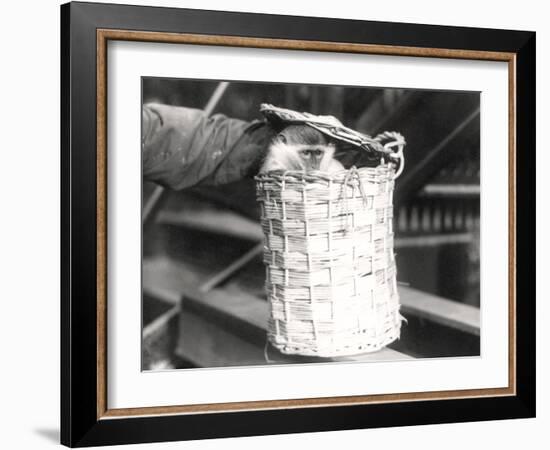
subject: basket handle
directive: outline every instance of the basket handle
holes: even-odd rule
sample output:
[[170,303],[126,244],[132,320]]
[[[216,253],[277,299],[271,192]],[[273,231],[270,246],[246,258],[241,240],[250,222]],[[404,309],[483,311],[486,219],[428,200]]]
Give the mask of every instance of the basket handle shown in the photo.
[[383,147],[382,155],[383,154],[382,158],[383,162],[386,155],[397,168],[393,178],[396,179],[400,176],[403,171],[405,164],[405,160],[403,151],[406,144],[404,137],[400,133],[393,131],[386,131],[381,133],[373,139]]

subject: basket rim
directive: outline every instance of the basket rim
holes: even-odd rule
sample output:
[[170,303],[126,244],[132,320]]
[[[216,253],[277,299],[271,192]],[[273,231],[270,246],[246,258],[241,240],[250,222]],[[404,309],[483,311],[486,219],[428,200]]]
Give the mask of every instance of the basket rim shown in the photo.
[[313,182],[318,180],[325,181],[330,181],[343,182],[350,179],[350,175],[356,175],[360,177],[371,175],[377,176],[382,175],[395,174],[395,168],[393,164],[389,163],[385,163],[374,167],[362,167],[358,168],[354,166],[350,168],[331,173],[319,171],[291,170],[284,171],[278,170],[257,174],[254,178],[257,182],[266,181],[274,181],[278,182],[285,181],[292,181]]

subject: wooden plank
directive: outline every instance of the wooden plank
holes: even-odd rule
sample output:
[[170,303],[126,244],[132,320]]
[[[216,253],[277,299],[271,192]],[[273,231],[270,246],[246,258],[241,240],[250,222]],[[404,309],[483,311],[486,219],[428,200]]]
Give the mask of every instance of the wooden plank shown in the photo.
[[444,233],[440,234],[421,235],[413,236],[405,236],[394,239],[394,245],[395,249],[415,247],[431,247],[445,245],[468,244],[472,242],[473,238],[471,233]]
[[[156,280],[165,279],[165,283],[154,286],[144,286],[145,293],[169,304],[177,305],[181,297],[180,291],[187,294],[181,318],[182,324],[191,328],[178,330],[170,322],[163,332],[156,333],[144,345],[144,367],[155,368],[167,360],[172,350],[196,364],[200,362],[195,352],[202,353],[195,343],[205,344],[204,365],[228,364],[224,358],[234,361],[243,361],[252,358],[253,364],[264,364],[263,346],[265,342],[268,307],[268,303],[257,295],[252,295],[239,289],[235,283],[230,283],[223,289],[215,289],[206,295],[199,293],[197,284],[193,287],[182,277],[180,268],[165,261],[159,265],[166,272],[159,278],[158,264],[148,264],[148,270],[155,272]],[[476,354],[476,344],[479,340],[480,317],[478,308],[462,304],[404,286],[399,286],[403,315],[409,319],[409,324],[404,326],[402,340],[391,346],[402,354],[413,354],[417,356],[451,356]],[[360,360],[382,360],[401,359],[402,357],[392,353],[390,348],[381,352],[363,355]],[[275,349],[268,351],[269,359],[280,363],[285,359],[289,362],[297,362],[295,358],[278,355]],[[192,337],[197,316],[205,326],[196,336]],[[182,342],[195,344],[193,348],[182,350]],[[177,347],[173,344],[175,332],[177,336]],[[247,355],[245,359],[241,359],[241,351]],[[172,267],[172,273],[165,270]],[[243,348],[237,348],[244,341]],[[187,350],[192,354],[186,355]]]
[[[175,349],[177,355],[199,366],[208,367],[250,364],[266,364],[264,354],[268,313],[268,304],[266,300],[242,291],[234,284],[229,284],[225,289],[214,289],[207,293],[200,292],[198,283],[187,284],[185,278],[181,276],[181,268],[164,258],[156,261],[144,261],[144,292],[148,295],[176,306],[181,296],[185,297],[182,301],[178,343]],[[268,350],[268,360],[279,364],[286,363],[296,363],[338,361],[382,361],[408,359],[409,356],[388,348],[383,349],[378,352],[351,357],[344,357],[331,359],[298,357],[280,354],[274,347]],[[148,365],[163,358],[147,356]],[[155,279],[161,285],[146,285],[145,280]],[[149,356],[152,345],[148,344],[145,349]],[[165,322],[165,318],[161,318],[157,321]]]
[[157,185],[152,193],[148,198],[143,208],[142,215],[142,223],[144,224],[148,222],[155,214],[162,206],[162,201],[161,201],[164,196],[164,186]]
[[178,344],[175,350],[177,355],[198,367],[218,367],[242,365],[261,365],[266,364],[264,357],[264,350],[261,342],[255,343],[236,334],[230,329],[226,329],[217,322],[205,318],[203,314],[197,313],[188,309],[183,309],[179,320],[180,326]]
[[175,305],[165,313],[158,317],[143,329],[142,336],[142,369],[146,370],[167,369],[172,368],[172,362],[178,336],[178,324],[179,306]]
[[224,281],[232,276],[240,269],[250,262],[258,255],[262,254],[264,245],[263,242],[254,247],[221,271],[216,274],[206,282],[200,286],[199,290],[202,292],[207,292],[214,288]]
[[[192,266],[163,257],[152,260],[144,260],[143,270],[144,293],[172,305],[178,305],[183,294],[187,295],[182,314],[198,316],[210,324],[216,332],[211,338],[203,334],[193,339],[187,334],[188,330],[180,329],[175,350],[184,358],[197,363],[196,356],[184,354],[182,342],[208,342],[218,340],[217,349],[227,353],[228,359],[233,351],[236,361],[241,361],[238,353],[252,345],[255,364],[265,364],[262,347],[265,343],[268,305],[263,296],[263,277],[258,278],[258,289],[241,289],[238,277],[221,289],[215,289],[206,295],[200,292],[200,288],[210,275],[195,271]],[[403,315],[410,320],[402,331],[402,340],[390,345],[390,350],[396,350],[400,353],[417,357],[471,356],[479,354],[479,308],[458,303],[405,286],[399,286]],[[159,359],[151,349],[156,348],[148,344],[143,360],[148,359],[150,367],[158,367]],[[368,355],[363,358],[399,359],[403,356],[385,352]],[[172,341],[168,338],[159,342],[160,355],[167,355]],[[208,348],[204,357],[212,358],[204,364],[227,364],[216,361],[214,350]],[[279,361],[276,350],[271,350],[268,355],[270,360]],[[235,347],[242,341],[249,343],[240,350]],[[297,362],[291,356],[288,362]]]
[[190,288],[197,288],[206,277],[201,274],[196,273],[190,265],[175,261],[167,257],[158,257],[153,259],[147,259],[143,261],[142,268],[143,293],[160,300],[173,305],[178,305],[181,299],[181,294]]
[[258,223],[260,215],[260,208],[256,201],[255,190],[255,181],[250,178],[245,178],[226,185],[222,188],[214,186],[197,186],[189,189],[188,193],[196,198],[215,206],[233,211]]
[[[480,313],[479,308],[450,300],[409,287],[399,286],[400,299],[404,315],[412,315],[471,334],[480,336]],[[175,305],[183,294],[187,295],[192,291],[198,292],[202,280],[167,258],[160,258],[152,261],[144,261],[143,268],[143,281],[144,291],[150,295]],[[237,289],[229,283],[227,294],[232,300],[224,300],[227,290],[215,290],[208,296],[196,294],[189,296],[199,300],[206,306],[219,309],[223,314],[230,315],[246,314],[248,303],[257,300],[265,301],[240,290],[236,293]],[[250,320],[255,320],[259,317],[257,313],[251,315]],[[235,314],[231,313],[227,308],[236,308]],[[264,320],[263,316],[256,324],[260,324]]]
[[179,314],[179,306],[175,305],[166,312],[162,314],[156,318],[150,323],[143,328],[142,335],[143,339],[146,340],[154,336],[160,332],[165,328],[172,318]]
[[177,355],[199,367],[212,367],[258,365],[264,366],[270,364],[308,363],[345,362],[392,361],[410,359],[409,356],[387,348],[373,353],[350,357],[335,358],[331,359],[293,356],[282,354],[271,346],[265,347],[265,335],[261,341],[253,342],[239,334],[225,328],[215,321],[209,320],[199,313],[189,310],[183,310],[180,319],[180,334],[179,343],[176,349]]
[[432,183],[423,187],[419,194],[424,197],[440,197],[447,198],[480,197],[480,188],[479,184],[454,184]]
[[454,329],[478,336],[480,335],[480,309],[473,306],[442,298],[419,290],[404,286],[399,286],[400,299],[402,306],[402,311],[405,317],[409,314],[417,316]]
[[263,233],[261,228],[257,221],[253,221],[241,215],[229,210],[212,209],[196,210],[189,211],[187,210],[178,211],[164,210],[159,213],[157,217],[156,222],[160,224],[166,224],[180,226],[203,231],[225,235],[229,238],[232,237],[253,241],[259,241],[263,240]]
[[[229,285],[224,289],[214,289],[208,293],[194,292],[187,292],[181,304],[180,335],[177,348],[178,355],[202,366],[258,364],[266,364],[268,360],[277,364],[323,362],[360,362],[410,359],[410,356],[388,348],[376,352],[352,356],[329,358],[306,357],[282,354],[269,345],[266,361],[265,350],[269,306],[267,301],[241,291],[234,286]],[[200,341],[200,350],[197,345]]]

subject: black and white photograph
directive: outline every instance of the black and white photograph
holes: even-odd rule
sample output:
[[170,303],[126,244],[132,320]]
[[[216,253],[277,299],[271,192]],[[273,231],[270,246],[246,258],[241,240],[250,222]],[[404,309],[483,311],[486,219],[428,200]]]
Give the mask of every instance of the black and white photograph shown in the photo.
[[480,357],[480,92],[470,91],[256,82],[252,81],[142,77],[141,151],[142,155],[142,371],[295,364],[394,361],[428,358]]

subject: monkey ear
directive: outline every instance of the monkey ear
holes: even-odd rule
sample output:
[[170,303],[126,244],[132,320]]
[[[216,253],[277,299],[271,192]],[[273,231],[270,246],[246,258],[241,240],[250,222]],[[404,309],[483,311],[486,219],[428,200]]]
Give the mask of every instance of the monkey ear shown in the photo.
[[284,144],[287,144],[287,140],[286,136],[282,133],[279,133],[276,138],[279,141]]

